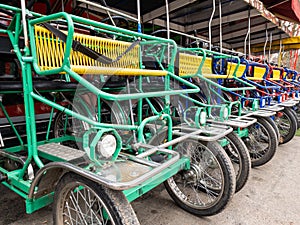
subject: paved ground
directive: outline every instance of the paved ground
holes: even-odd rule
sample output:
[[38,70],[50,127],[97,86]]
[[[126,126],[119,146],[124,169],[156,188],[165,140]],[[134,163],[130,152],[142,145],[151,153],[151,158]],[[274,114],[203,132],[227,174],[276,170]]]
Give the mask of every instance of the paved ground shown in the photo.
[[[291,142],[279,148],[277,154],[271,162],[261,168],[252,169],[251,177],[244,189],[235,195],[230,205],[221,213],[215,216],[206,218],[199,218],[189,214],[178,208],[163,189],[159,187],[138,201],[133,202],[133,206],[142,225],[193,225],[198,224],[205,225],[209,224],[236,225],[296,225],[300,223],[300,137],[295,137]],[[47,207],[31,215],[25,215],[25,207],[22,199],[2,186],[0,186],[0,225],[47,225],[52,224],[51,207]]]

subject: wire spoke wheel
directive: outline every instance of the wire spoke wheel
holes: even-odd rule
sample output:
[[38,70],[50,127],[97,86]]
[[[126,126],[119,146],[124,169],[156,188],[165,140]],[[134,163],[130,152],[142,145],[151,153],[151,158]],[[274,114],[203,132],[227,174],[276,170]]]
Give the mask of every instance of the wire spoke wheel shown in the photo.
[[297,129],[299,129],[300,127],[300,103],[299,103],[295,105],[297,106],[295,107],[294,108],[294,112],[296,116],[297,122]]
[[248,137],[247,137],[243,139],[249,151],[251,160],[251,163],[253,167],[258,166],[260,166],[266,163],[272,159],[277,149],[277,138],[276,133],[272,126],[263,118],[257,118],[257,122],[252,125],[248,128]]
[[191,213],[202,216],[206,216],[213,215],[223,210],[231,198],[235,190],[235,177],[234,170],[230,161],[230,160],[220,145],[215,142],[201,143],[195,140],[188,139],[177,145],[176,150],[186,157],[190,158],[190,169],[180,172],[165,182],[166,189],[170,195],[179,206]]
[[[64,217],[64,222],[69,221],[77,224],[86,222],[88,224],[94,224],[92,223],[101,224],[107,224],[111,219],[111,214],[107,213],[107,209],[100,198],[91,190],[87,187],[83,186],[76,186],[73,191],[69,193],[68,197],[66,198],[65,209],[63,213]],[[112,220],[111,224],[115,224]],[[106,214],[105,218],[103,214]]]
[[228,143],[224,146],[223,147],[223,148],[229,157],[235,171],[236,177],[236,192],[237,192],[243,188],[247,181],[248,180],[251,166],[251,161],[249,152],[243,141],[241,139],[234,131],[226,136],[225,137]]
[[277,112],[275,119],[275,122],[279,130],[280,136],[280,144],[283,144],[289,142],[294,136],[297,130],[297,119],[295,114],[293,113],[291,108],[285,108],[283,111]]
[[114,191],[103,187],[93,182],[78,175],[70,173],[63,176],[56,189],[54,204],[54,224],[59,225],[63,224],[72,225],[82,225],[99,224],[108,225],[131,224],[139,224],[134,212],[127,200],[122,192]]

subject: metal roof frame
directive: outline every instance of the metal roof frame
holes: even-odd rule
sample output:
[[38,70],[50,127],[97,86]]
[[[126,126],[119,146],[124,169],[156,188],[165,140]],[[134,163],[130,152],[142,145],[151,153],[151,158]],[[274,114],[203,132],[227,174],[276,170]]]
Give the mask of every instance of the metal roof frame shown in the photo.
[[[227,48],[241,50],[244,46],[244,42],[248,29],[248,9],[250,13],[251,23],[250,32],[251,45],[265,42],[267,29],[268,33],[272,33],[272,39],[276,40],[293,36],[292,23],[287,23],[279,19],[265,8],[262,2],[258,0],[221,0],[222,6],[222,16],[220,20],[219,15],[218,4],[216,4],[216,12],[212,21],[212,43],[217,46],[220,39],[220,21],[222,22],[222,44]],[[208,40],[208,25],[212,10],[212,0],[206,0],[202,1],[194,0],[169,0],[169,9],[170,29],[201,37]],[[142,23],[148,23],[166,28],[166,14],[165,0],[158,0],[154,1],[144,0],[140,0],[141,10],[141,15]],[[136,0],[107,0],[107,5],[113,9],[122,11],[134,15],[136,10],[135,5]],[[85,7],[85,5],[78,0],[79,6]],[[92,0],[95,2],[101,3],[101,0]],[[98,8],[96,12],[102,12]],[[91,6],[89,9],[94,10]]]

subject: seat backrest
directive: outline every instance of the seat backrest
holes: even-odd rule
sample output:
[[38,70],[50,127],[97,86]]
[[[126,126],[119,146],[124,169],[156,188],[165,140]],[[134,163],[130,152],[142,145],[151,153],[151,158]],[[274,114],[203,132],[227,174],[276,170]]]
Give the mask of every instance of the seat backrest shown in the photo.
[[262,80],[264,75],[266,71],[266,68],[262,67],[260,67],[254,66],[253,71],[253,79],[260,80]]
[[281,71],[279,70],[273,69],[272,74],[273,75],[272,80],[280,80]]
[[212,58],[208,57],[205,59],[205,60],[202,70],[203,75],[211,75],[213,74],[212,69]]
[[[179,53],[179,74],[180,76],[184,76],[188,75],[192,76],[196,74],[203,59],[203,57],[190,54],[183,53]],[[207,57],[204,62],[202,69],[202,74],[200,75],[211,75],[212,73],[212,59],[208,57]]]
[[[236,68],[239,65],[236,63],[232,62],[228,62],[227,65],[227,72],[228,78],[230,78],[234,77],[234,72]],[[242,77],[243,73],[244,74],[246,67],[246,65],[244,64],[240,64],[236,72],[236,77]]]
[[201,63],[203,57],[184,53],[179,53],[179,76],[185,76],[190,75],[192,76],[196,74],[198,70]]
[[[39,26],[35,26],[35,31],[36,51],[38,66],[40,67],[41,71],[59,68],[62,66],[64,56],[65,48],[65,43],[59,39],[51,32],[43,27]],[[136,46],[126,54],[118,61],[111,64],[104,64],[94,60],[90,58],[79,52],[71,50],[70,58],[69,59],[70,63],[70,67],[75,66],[76,68],[85,67],[90,67],[95,66],[102,67],[123,68],[140,69],[140,46]],[[85,34],[74,33],[73,39],[90,48],[98,53],[102,54],[111,59],[115,59],[127,49],[132,44],[128,42],[122,41],[87,35]]]
[[[196,74],[199,68],[200,64],[203,59],[203,57],[190,54],[183,53],[179,53],[179,75],[182,76],[188,76],[188,75],[192,76]],[[202,69],[202,73],[201,75],[211,78],[233,78],[234,76],[234,72],[236,68],[238,65],[237,63],[229,62],[227,64],[227,74],[225,75],[221,75],[213,74],[212,67],[212,59],[211,57],[207,57],[204,62]],[[236,77],[241,77],[246,69],[246,65],[242,64],[240,64],[238,68],[236,73]]]

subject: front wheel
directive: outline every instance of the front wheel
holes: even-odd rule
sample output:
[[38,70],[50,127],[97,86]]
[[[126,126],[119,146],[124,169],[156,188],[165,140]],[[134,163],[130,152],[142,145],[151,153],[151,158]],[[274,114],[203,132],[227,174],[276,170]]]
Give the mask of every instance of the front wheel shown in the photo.
[[284,110],[280,111],[276,113],[275,122],[276,123],[280,133],[280,137],[281,137],[279,142],[280,144],[284,144],[288,142],[295,136],[297,129],[297,119],[293,112],[292,113],[292,109],[290,108],[285,107]]
[[180,143],[176,146],[176,150],[186,157],[190,158],[190,169],[181,171],[169,179],[164,183],[167,191],[173,199],[180,207],[189,212],[199,216],[208,216],[216,214],[222,211],[229,202],[235,191],[236,182],[234,169],[229,158],[219,144],[215,142],[202,143],[192,139],[188,139]]
[[280,142],[279,142],[281,138],[280,131],[279,133],[279,128],[278,128],[276,123],[275,122],[275,118],[268,117],[264,117],[264,121],[265,119],[273,128],[276,134],[277,139],[278,143],[279,146]]
[[252,167],[255,167],[263,165],[271,160],[275,154],[278,146],[278,142],[276,133],[273,128],[263,117],[259,117],[258,119],[257,117],[257,122],[248,127],[248,137],[244,138],[243,139],[243,140],[246,145],[248,149],[250,154],[251,162]]
[[231,160],[232,163],[235,171],[236,177],[236,192],[240,191],[244,186],[246,184],[249,177],[251,166],[251,161],[249,152],[246,146],[242,140],[235,132],[231,132],[231,133],[225,136],[225,138],[227,141],[226,145],[223,148]]
[[295,113],[297,120],[297,129],[300,129],[300,103],[297,103],[296,106],[293,107],[293,112]]
[[139,224],[138,220],[131,206],[122,192],[111,190],[96,183],[79,175],[71,173],[68,173],[62,177],[56,188],[54,200],[54,206],[53,210],[54,222],[55,225],[72,224],[76,225],[87,224],[94,224],[135,225]]

